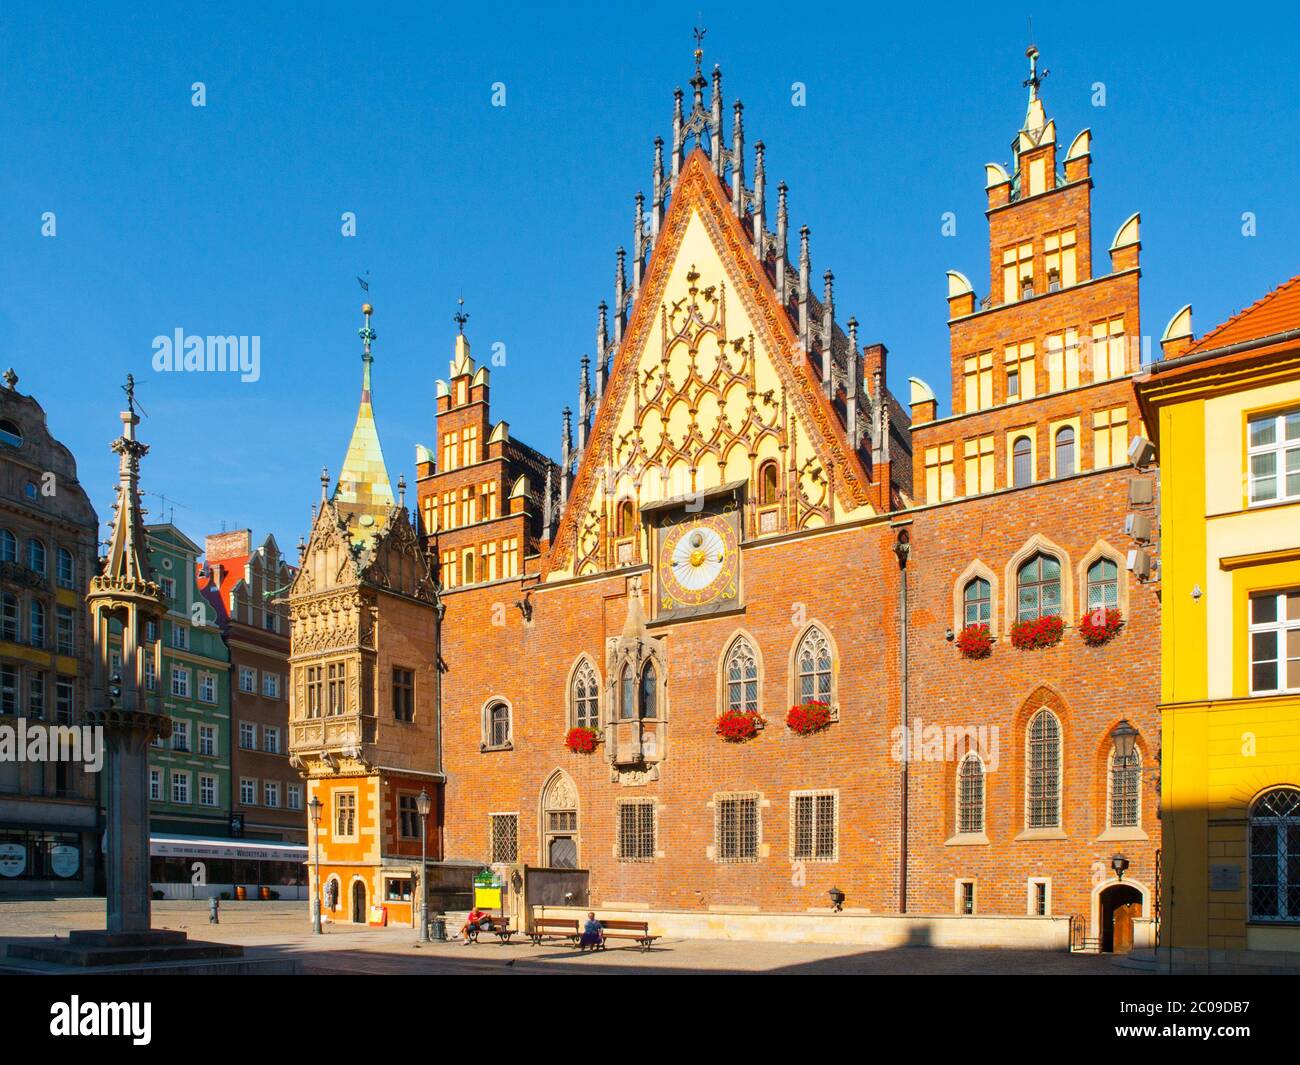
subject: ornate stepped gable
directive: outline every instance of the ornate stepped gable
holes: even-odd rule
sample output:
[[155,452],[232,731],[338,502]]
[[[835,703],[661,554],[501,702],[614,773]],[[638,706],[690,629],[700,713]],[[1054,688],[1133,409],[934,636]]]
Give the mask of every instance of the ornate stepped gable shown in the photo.
[[[697,51],[694,111],[684,120],[678,91],[670,199],[661,223],[665,193],[661,140],[656,142],[655,190],[648,237],[644,236],[643,197],[637,198],[632,287],[626,287],[624,252],[619,253],[616,282],[613,366],[605,383],[606,307],[601,305],[595,397],[589,396],[585,362],[579,393],[579,447],[570,453],[569,413],[566,408],[558,528],[542,571],[552,577],[589,574],[644,561],[640,534],[623,543],[618,506],[629,499],[635,507],[733,484],[748,484],[743,534],[748,537],[827,525],[890,510],[900,501],[894,480],[908,480],[910,462],[903,409],[884,387],[884,349],[858,350],[856,321],[850,320],[847,334],[834,322],[832,276],[826,271],[824,300],[812,298],[805,226],[797,275],[786,259],[786,194],[781,185],[777,235],[766,232],[762,143],[757,144],[754,190],[744,187],[741,104],[736,105],[733,148],[721,147],[720,73],[715,69],[712,117],[704,110]],[[757,515],[760,471],[776,461],[775,516]],[[712,140],[712,158],[699,146],[682,161],[685,139]],[[578,469],[570,487],[568,467],[575,457]],[[652,248],[644,281],[641,257]],[[897,470],[891,471],[891,449],[898,453]],[[587,414],[595,410],[594,424],[587,433]],[[729,166],[733,184],[722,181]]]

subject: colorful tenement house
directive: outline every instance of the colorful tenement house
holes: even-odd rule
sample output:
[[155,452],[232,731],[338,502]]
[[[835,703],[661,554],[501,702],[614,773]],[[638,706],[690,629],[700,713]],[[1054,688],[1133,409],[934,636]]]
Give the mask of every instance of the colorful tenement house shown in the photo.
[[288,593],[291,632],[290,761],[307,776],[307,804],[320,800],[322,814],[308,841],[319,848],[320,885],[316,885],[314,849],[312,888],[319,888],[328,920],[366,922],[375,906],[389,906],[390,920],[410,922],[412,887],[419,870],[421,823],[416,813],[419,794],[427,790],[433,805],[425,828],[428,857],[442,857],[442,780],[437,657],[439,614],[433,572],[401,495],[395,501],[371,407],[372,307],[364,305],[362,393],[356,423],[339,478],[331,494],[328,473],[322,473],[322,494],[308,543],[301,545],[299,568]]
[[1164,642],[1162,804],[1166,830],[1160,963],[1175,970],[1248,972],[1278,964],[1278,951],[1300,956],[1300,650],[1300,277],[1293,278],[1197,341],[1192,338],[1190,306],[1173,317],[1163,339],[1164,356],[1137,383],[1160,458],[1162,481],[1161,551]]
[[[158,692],[172,727],[169,737],[155,737],[149,752],[149,791],[151,830],[154,837],[229,837],[231,796],[229,655],[211,607],[201,595],[194,575],[201,548],[171,523],[148,525],[144,530],[148,562],[168,605],[161,632],[153,633],[154,621],[146,622],[145,644],[161,639],[161,656],[148,649],[144,651],[145,684],[150,692]],[[120,672],[122,656],[120,627],[114,625],[109,643],[110,669]],[[184,894],[189,897],[189,884],[184,884]]]
[[[34,398],[17,391],[18,376],[10,369],[0,392],[0,727],[14,727],[23,716],[30,724],[81,725],[89,703],[94,651],[84,598],[88,582],[96,571],[98,518],[78,477],[74,457],[49,431],[44,410]],[[99,856],[95,778],[74,761],[28,762],[8,756],[0,758],[0,893],[88,894],[95,890]]]
[[230,806],[238,833],[246,838],[301,843],[306,841],[306,811],[303,780],[289,762],[288,723],[288,677],[289,623],[285,597],[296,571],[284,561],[274,537],[269,535],[254,551],[249,528],[207,536],[204,559],[198,573],[198,588],[210,606],[230,654]]
[[[321,507],[293,595],[293,739],[323,800],[321,871],[328,913],[360,921],[387,879],[403,813],[397,767],[411,788],[446,773],[429,878],[447,882],[486,863],[502,874],[516,920],[529,920],[531,866],[585,869],[590,906],[646,914],[666,934],[779,935],[904,942],[911,932],[898,913],[1001,918],[926,922],[937,943],[1065,944],[1072,927],[1094,942],[1152,912],[1159,829],[1145,770],[1155,753],[1159,625],[1153,592],[1125,569],[1124,514],[1151,482],[1125,467],[1129,433],[1136,432],[1137,219],[1120,226],[1108,277],[1092,276],[1088,134],[1075,139],[1061,175],[1036,76],[1011,175],[994,166],[989,190],[995,297],[981,309],[960,274],[950,278],[956,414],[939,420],[932,392],[913,381],[914,444],[907,412],[888,390],[885,347],[859,344],[857,320],[837,318],[831,271],[815,296],[808,227],[791,250],[788,189],[779,183],[773,210],[760,140],[748,182],[741,103],[726,134],[720,69],[705,78],[697,49],[690,107],[677,91],[670,152],[656,139],[650,202],[636,196],[632,251],[618,250],[613,304],[600,304],[594,363],[582,359],[576,419],[566,410],[558,469],[533,453],[512,468],[504,428],[488,429],[487,378],[458,337],[450,384],[438,387],[439,456],[418,455],[425,551],[440,562],[441,596],[382,581],[372,529],[393,523],[391,495],[350,517],[339,502],[350,475]],[[509,515],[541,536],[519,571],[485,568],[483,549],[497,534],[481,505],[485,484],[510,485]],[[345,703],[316,694],[321,668],[371,665]],[[1140,730],[1139,761],[1114,760],[1112,733],[1125,718]],[[989,656],[966,658],[955,642],[967,623],[988,625]],[[401,603],[402,628],[367,606],[381,595]],[[413,677],[411,696],[393,697],[389,672]],[[1121,849],[1130,864],[1123,884],[1114,883],[1110,860]],[[384,751],[389,736],[410,737],[398,753]]]
[[[1039,95],[1036,51],[1031,48],[1030,98],[1024,122],[1013,143],[1011,172],[994,163],[986,165],[990,245],[990,295],[979,301],[964,275],[948,273],[953,415],[937,419],[935,397],[925,382],[911,379],[916,508],[898,520],[911,520],[914,582],[907,639],[909,724],[913,743],[908,785],[908,908],[957,912],[1080,915],[1076,938],[1124,948],[1140,916],[1139,941],[1149,938],[1156,893],[1159,816],[1154,770],[1158,749],[1159,587],[1127,569],[1126,514],[1134,510],[1153,518],[1154,474],[1130,468],[1127,447],[1142,429],[1131,381],[1140,368],[1138,215],[1124,220],[1109,247],[1110,273],[1101,275],[1092,250],[1090,131],[1076,135],[1059,164],[1056,128]],[[1111,733],[1124,719],[1139,730],[1135,755],[1117,759]],[[950,735],[975,728],[982,749],[952,756]],[[1117,853],[1130,862],[1121,884],[1111,866]],[[993,637],[990,652],[981,656],[980,630]]]

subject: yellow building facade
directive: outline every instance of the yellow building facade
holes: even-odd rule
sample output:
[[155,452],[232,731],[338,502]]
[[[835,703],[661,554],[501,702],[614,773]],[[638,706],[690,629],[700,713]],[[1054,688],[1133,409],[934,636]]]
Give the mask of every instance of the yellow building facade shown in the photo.
[[1207,970],[1300,964],[1300,281],[1297,276],[1196,342],[1192,340],[1189,307],[1174,317],[1162,341],[1166,356],[1136,383],[1146,423],[1154,433],[1161,474],[1159,552],[1162,593],[1162,727],[1160,764],[1163,830],[1160,961],[1175,969]]

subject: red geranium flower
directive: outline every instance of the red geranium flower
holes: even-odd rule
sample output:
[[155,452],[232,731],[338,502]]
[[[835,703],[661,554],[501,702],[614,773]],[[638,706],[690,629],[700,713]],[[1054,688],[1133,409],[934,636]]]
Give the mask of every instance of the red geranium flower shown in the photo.
[[763,721],[760,715],[755,712],[740,712],[728,710],[718,717],[716,721],[715,732],[726,741],[737,743],[746,741],[754,737]]
[[1050,647],[1060,642],[1064,627],[1063,619],[1058,615],[1044,615],[1032,620],[1018,621],[1010,627],[1010,636],[1012,644],[1020,650]]
[[976,659],[988,657],[993,646],[994,640],[987,623],[973,623],[965,626],[958,635],[956,639],[956,644],[958,648],[965,657]]
[[1124,624],[1122,613],[1118,609],[1098,607],[1084,614],[1079,623],[1080,633],[1086,643],[1093,646],[1099,646],[1107,642],[1121,630]]
[[829,726],[831,722],[831,710],[827,703],[817,700],[810,700],[792,706],[787,714],[786,725],[794,732],[805,735],[819,731]]
[[565,744],[568,749],[576,753],[590,754],[595,751],[598,733],[593,729],[585,727],[576,727],[569,730],[566,736]]

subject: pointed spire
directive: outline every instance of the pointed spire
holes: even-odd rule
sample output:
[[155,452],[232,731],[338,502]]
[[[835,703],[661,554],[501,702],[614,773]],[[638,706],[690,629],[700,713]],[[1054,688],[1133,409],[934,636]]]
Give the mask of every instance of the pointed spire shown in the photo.
[[1051,72],[1045,68],[1040,72],[1038,68],[1039,52],[1035,44],[1031,43],[1025,52],[1030,64],[1030,75],[1022,84],[1029,89],[1029,97],[1024,124],[1021,128],[1025,131],[1035,131],[1043,128],[1046,124],[1045,112],[1039,94],[1040,84]]
[[664,182],[663,138],[657,136],[654,141],[654,156],[651,225],[651,248],[656,244],[663,218],[664,198],[665,189]]
[[786,273],[788,254],[788,206],[787,201],[788,187],[783,180],[778,186],[777,238],[776,257],[776,289],[778,297],[783,306],[788,304]]
[[362,308],[365,321],[358,333],[363,342],[363,376],[360,402],[353,432],[332,499],[341,515],[347,519],[354,542],[363,542],[378,535],[387,523],[395,502],[379,438],[372,405],[371,370],[373,359],[370,348],[376,336],[371,326],[372,306],[367,303]]
[[585,353],[580,360],[580,376],[577,411],[578,415],[578,453],[579,459],[585,450],[588,428],[588,414],[590,406],[589,358]]
[[755,256],[762,262],[764,258],[764,245],[766,220],[765,211],[765,146],[763,140],[755,142],[755,168],[752,223],[753,231],[753,248]]
[[320,501],[322,505],[328,501],[328,497],[330,478],[327,466],[322,466],[320,479],[321,487],[321,497]]
[[833,273],[828,268],[824,274],[824,291],[822,313],[822,386],[824,394],[830,399],[834,397],[833,364],[834,313],[833,302]]
[[553,530],[553,514],[552,499],[553,493],[552,474],[553,464],[548,461],[546,467],[543,496],[543,524],[542,539],[548,543],[552,540]]
[[561,503],[567,501],[568,490],[570,482],[572,458],[571,409],[567,406],[562,409],[562,442],[561,477]]
[[679,86],[674,93],[673,142],[671,164],[671,188],[675,190],[683,158],[684,136],[683,91]]
[[399,473],[398,486],[398,500],[397,504],[400,509],[406,505],[404,500],[406,488],[406,483],[404,477],[404,473]]
[[644,240],[645,218],[644,207],[645,197],[639,190],[634,199],[633,281],[632,286],[633,300],[640,289],[644,262]]
[[134,401],[135,379],[129,373],[124,388],[127,398],[127,410],[120,412],[123,432],[110,446],[119,458],[119,478],[114,506],[115,512],[108,551],[98,578],[117,583],[142,582],[152,580],[152,571],[149,565],[139,481],[140,461],[149,452],[149,446],[136,439],[135,430],[140,420]]
[[621,245],[616,252],[615,301],[614,306],[615,313],[614,326],[614,344],[617,349],[622,339],[624,323],[626,281],[625,266],[626,250]]
[[859,365],[858,342],[858,323],[855,317],[851,317],[847,323],[849,348],[847,364],[846,401],[846,430],[851,448],[856,450],[858,443],[857,423],[858,415],[858,377]]
[[596,337],[596,403],[599,404],[603,396],[607,369],[608,352],[607,305],[603,299],[598,306],[598,327]]
[[712,74],[711,121],[711,154],[714,172],[720,179],[724,173],[724,157],[726,153],[724,148],[722,78],[720,66],[715,64]]
[[811,343],[808,302],[810,293],[810,259],[809,244],[810,228],[804,224],[800,229],[799,289],[798,295],[799,305],[799,335],[806,357],[811,357]]
[[733,144],[731,160],[732,200],[733,212],[737,218],[743,219],[744,211],[744,145],[743,122],[743,103],[738,99],[734,105],[733,132]]

